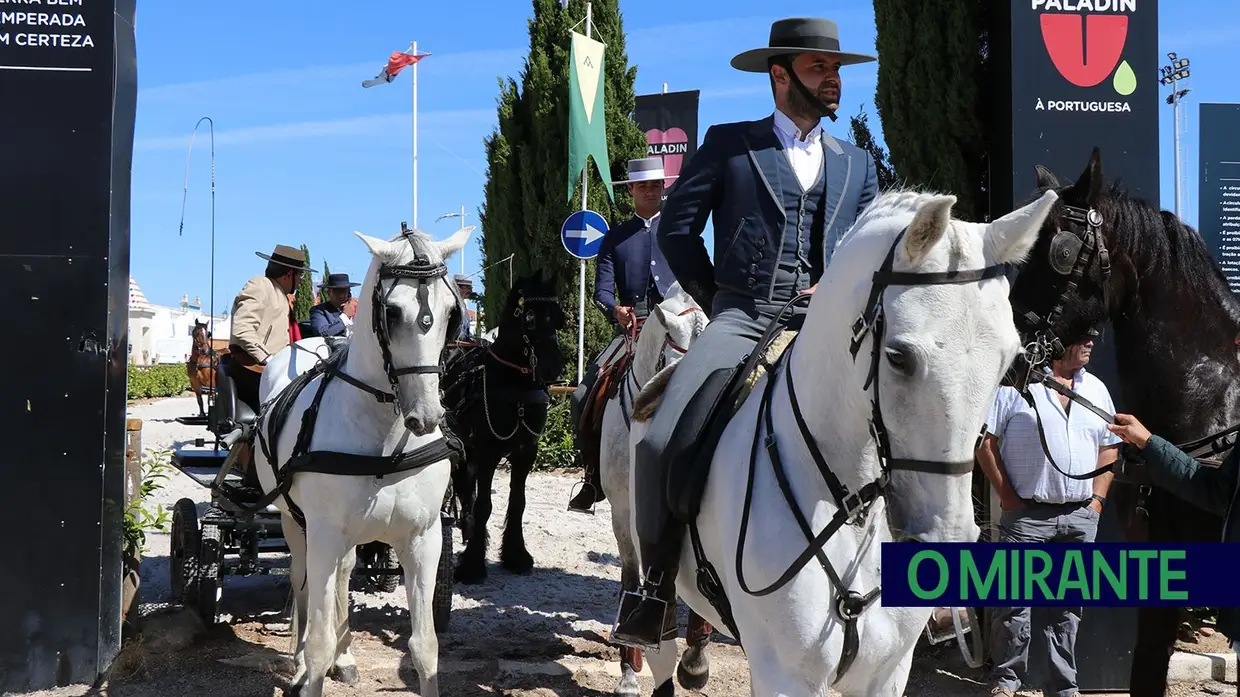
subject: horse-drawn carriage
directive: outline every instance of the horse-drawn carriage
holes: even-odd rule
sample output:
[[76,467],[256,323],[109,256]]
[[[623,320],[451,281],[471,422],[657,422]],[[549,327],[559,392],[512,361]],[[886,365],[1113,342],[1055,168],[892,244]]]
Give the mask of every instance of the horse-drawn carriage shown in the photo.
[[[282,533],[280,511],[274,504],[257,507],[264,495],[261,489],[247,484],[235,461],[236,446],[247,439],[259,415],[236,396],[234,385],[224,366],[215,365],[213,378],[215,397],[206,425],[211,438],[200,438],[177,448],[172,458],[173,466],[212,492],[209,508],[200,516],[196,503],[187,497],[177,501],[172,512],[170,562],[172,599],[194,610],[209,625],[218,621],[223,576],[285,575],[289,568],[271,565],[269,554],[287,554],[289,550]],[[363,591],[395,591],[403,572],[393,548],[378,541],[358,546],[358,563],[353,574]],[[434,625],[438,633],[448,626],[453,592],[453,530],[455,519],[452,491],[449,486],[441,512],[443,543],[434,591]]]

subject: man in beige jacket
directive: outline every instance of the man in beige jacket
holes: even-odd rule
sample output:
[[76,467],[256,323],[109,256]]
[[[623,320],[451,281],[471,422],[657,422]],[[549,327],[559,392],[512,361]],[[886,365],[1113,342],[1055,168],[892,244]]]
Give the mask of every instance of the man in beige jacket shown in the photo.
[[257,256],[269,261],[264,274],[250,279],[236,296],[232,306],[231,332],[227,370],[235,385],[237,397],[257,412],[259,408],[259,385],[262,370],[269,358],[290,344],[290,327],[294,322],[290,300],[298,287],[304,273],[314,273],[306,264],[306,254],[300,249],[278,244],[271,255],[256,252]]

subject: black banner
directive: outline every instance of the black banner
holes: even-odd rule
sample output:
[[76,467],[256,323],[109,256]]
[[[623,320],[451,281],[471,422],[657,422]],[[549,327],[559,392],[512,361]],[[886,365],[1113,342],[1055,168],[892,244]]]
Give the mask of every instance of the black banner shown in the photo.
[[62,0],[54,4],[0,4],[0,206],[0,276],[21,291],[10,296],[5,318],[18,334],[3,345],[4,397],[0,402],[0,442],[4,443],[0,500],[0,529],[6,530],[6,569],[0,580],[0,692],[25,692],[96,681],[120,650],[123,541],[130,180],[136,101],[135,0]]
[[1198,211],[1199,231],[1213,252],[1234,294],[1240,292],[1240,104],[1202,103],[1199,108],[1199,198]]
[[[665,174],[670,177],[678,175],[689,159],[696,151],[698,139],[698,116],[699,90],[685,91],[636,96],[635,119],[641,129],[646,133],[648,145],[647,156],[659,156],[663,157]],[[676,179],[667,179],[665,186],[670,187]]]
[[[1064,185],[1075,181],[1087,166],[1093,147],[1099,147],[1106,181],[1119,180],[1135,196],[1159,204],[1159,97],[1158,0],[1014,0],[992,3],[1000,15],[992,35],[991,55],[998,81],[989,92],[997,97],[991,156],[991,216],[996,218],[1033,199],[1036,188],[1036,163],[1049,168]],[[1082,617],[1075,650],[1079,689],[1127,692],[1137,620],[1134,608],[1088,608]],[[1107,325],[1087,368],[1107,386],[1117,409],[1125,409],[1116,367],[1113,333]],[[1046,646],[1035,640],[1029,654],[1027,684],[1041,684],[1046,672]],[[1105,508],[1096,534],[1099,542],[1121,541],[1121,529],[1112,505]],[[1041,622],[1035,621],[1031,635],[1042,637]]]

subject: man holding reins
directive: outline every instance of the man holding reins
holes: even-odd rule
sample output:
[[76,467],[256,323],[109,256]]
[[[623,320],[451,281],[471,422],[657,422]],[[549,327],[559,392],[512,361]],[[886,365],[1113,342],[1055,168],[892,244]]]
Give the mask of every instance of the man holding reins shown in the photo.
[[[710,322],[674,371],[646,435],[637,447],[634,465],[636,523],[645,575],[638,603],[621,600],[620,619],[611,636],[613,643],[648,649],[676,635],[675,584],[686,525],[672,518],[665,499],[668,467],[683,467],[697,452],[664,453],[682,414],[691,404],[712,403],[711,395],[694,398],[710,373],[738,366],[755,346],[781,307],[799,293],[811,292],[829,262],[836,243],[877,194],[877,175],[872,156],[852,144],[832,137],[821,127],[822,116],[834,117],[841,98],[840,66],[876,61],[876,57],[841,51],[836,23],[823,19],[782,19],[771,25],[768,47],[749,50],[732,59],[733,68],[769,76],[776,109],[762,120],[713,125],[665,201],[657,241],[680,283],[711,316]],[[708,215],[713,221],[717,265],[713,265],[701,237]]]
[[[631,160],[628,164],[628,179],[613,182],[627,185],[634,200],[635,213],[630,219],[608,231],[602,241],[596,263],[595,304],[611,322],[615,335],[611,343],[598,355],[585,372],[582,382],[573,393],[570,406],[576,440],[580,441],[580,421],[587,401],[594,399],[597,379],[602,366],[609,366],[621,355],[626,333],[636,336],[636,328],[662,300],[675,279],[656,241],[665,180],[676,178],[666,176],[662,158],[655,156]],[[595,503],[604,500],[597,457],[584,457],[584,485],[568,504],[571,511],[590,512]]]

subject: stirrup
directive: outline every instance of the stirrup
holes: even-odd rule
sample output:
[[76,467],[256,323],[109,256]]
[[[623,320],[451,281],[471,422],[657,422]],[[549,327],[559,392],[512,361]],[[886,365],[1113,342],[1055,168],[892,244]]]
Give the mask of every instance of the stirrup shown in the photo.
[[[574,512],[591,515],[595,515],[595,506],[598,501],[597,490],[595,486],[584,479],[575,484],[571,492],[569,503],[566,510],[570,512]],[[587,489],[590,490],[592,501],[588,508],[578,508],[573,506],[572,502]]]
[[[659,654],[663,641],[676,638],[678,634],[678,626],[675,622],[669,630],[668,624],[669,603],[656,595],[659,584],[651,583],[649,579],[634,591],[622,591],[620,605],[610,633],[610,643],[616,645]],[[641,606],[647,603],[655,603],[661,608],[660,637],[654,644],[646,643],[618,632],[621,622],[631,616]]]

